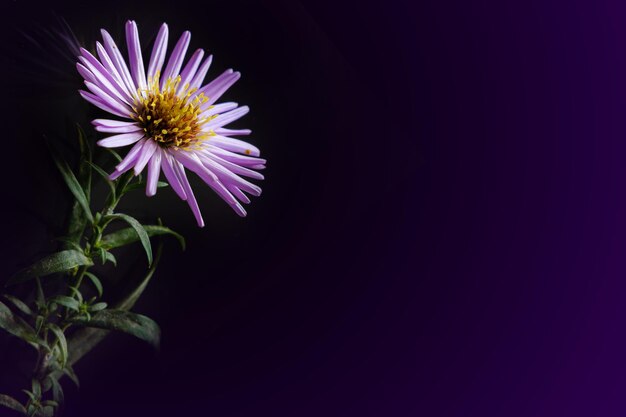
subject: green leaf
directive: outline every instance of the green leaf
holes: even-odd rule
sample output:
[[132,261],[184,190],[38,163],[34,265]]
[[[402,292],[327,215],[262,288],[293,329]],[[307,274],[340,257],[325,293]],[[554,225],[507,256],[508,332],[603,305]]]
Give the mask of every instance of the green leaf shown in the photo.
[[88,311],[94,313],[92,312],[97,312],[106,309],[108,305],[104,302],[100,302],[94,304],[89,307]]
[[33,278],[44,276],[59,272],[67,271],[80,266],[90,266],[94,263],[80,251],[70,249],[55,253],[45,257],[29,267],[24,269],[16,274],[8,280],[7,285],[11,285],[27,281]]
[[31,309],[22,301],[16,297],[13,296],[8,294],[4,294],[3,297],[13,304],[15,307],[23,313],[29,316],[33,316],[34,315]]
[[160,341],[160,330],[157,324],[151,319],[145,316],[127,311],[121,310],[103,310],[93,315],[90,321],[80,318],[73,319],[72,322],[85,326],[103,329],[120,331],[129,334],[147,342],[158,349]]
[[[139,237],[133,228],[125,228],[118,231],[105,235],[101,241],[101,246],[107,250],[127,245],[135,242],[139,240]],[[176,238],[179,242],[183,250],[185,249],[185,240],[183,236],[167,227],[159,225],[144,225],[143,228],[149,236],[170,235]]]
[[132,217],[125,214],[117,213],[119,214],[113,214],[106,216],[108,218],[119,219],[123,220],[129,224],[134,231],[141,242],[143,246],[146,253],[149,265],[151,265],[153,260],[152,257],[152,252],[150,240],[148,234],[144,228],[137,220]]
[[20,402],[13,398],[7,395],[1,394],[0,395],[0,405],[18,412],[24,415],[28,414],[26,409]]
[[91,162],[89,162],[89,164],[105,181],[110,189],[111,192],[114,197],[116,194],[116,190],[115,185],[113,181],[109,179],[109,174],[104,171],[101,167]]
[[39,381],[36,379],[32,379],[31,383],[32,388],[32,392],[35,396],[37,398],[41,398],[42,393],[41,389],[41,385]]
[[117,266],[117,261],[114,255],[111,253],[107,251],[105,251],[105,262],[108,261],[112,263],[113,263],[114,266]]
[[48,377],[51,382],[52,386],[52,394],[54,401],[55,401],[59,404],[63,404],[64,402],[64,393],[62,387],[56,378],[52,376]]
[[31,326],[19,317],[14,315],[13,313],[4,303],[0,302],[0,327],[9,333],[25,341],[36,348],[38,347],[38,340],[34,330]]
[[47,327],[53,332],[57,339],[59,343],[60,350],[61,356],[61,367],[65,367],[68,357],[68,350],[67,341],[65,336],[63,332],[56,324],[50,323]]
[[105,148],[107,151],[111,153],[118,162],[122,162],[123,159],[122,158],[116,151],[110,148]]
[[[108,331],[95,328],[83,328],[71,335],[69,342],[70,356],[70,362],[74,364],[79,361],[82,357],[100,343],[109,333]],[[162,254],[163,244],[164,243],[160,242],[156,252],[154,262],[143,278],[126,297],[115,306],[115,309],[124,310],[130,310],[143,292],[151,279],[159,263]]]
[[78,377],[70,364],[68,363],[63,370],[63,373],[69,377],[71,381],[75,384],[77,388],[80,388],[80,382],[78,378]]
[[[63,249],[76,249],[83,233],[87,219],[87,215],[78,200],[74,200],[71,209],[67,225],[67,235]],[[84,132],[81,127],[77,124],[77,133],[80,152],[80,159],[78,169],[78,174],[77,179],[88,201],[91,193],[91,170],[88,164],[91,159],[91,151],[88,140],[86,140]]]
[[72,310],[77,311],[79,310],[79,302],[75,299],[71,297],[67,296],[63,296],[61,295],[59,296],[54,297],[49,301],[60,305],[61,305]]
[[103,293],[103,287],[101,282],[94,274],[89,272],[85,272],[85,276],[87,276],[97,290],[99,297],[102,297]]
[[53,148],[49,146],[53,158],[55,163],[68,187],[83,210],[86,217],[90,222],[93,222],[93,216],[90,209],[88,197],[86,195],[78,180],[67,163]]

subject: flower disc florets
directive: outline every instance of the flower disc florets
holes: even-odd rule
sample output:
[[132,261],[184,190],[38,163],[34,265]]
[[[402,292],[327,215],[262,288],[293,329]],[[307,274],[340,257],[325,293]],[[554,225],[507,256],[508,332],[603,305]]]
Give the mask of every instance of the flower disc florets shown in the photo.
[[150,82],[147,90],[138,92],[138,98],[136,104],[133,108],[134,113],[133,117],[140,123],[147,137],[152,139],[163,147],[172,147],[187,148],[209,137],[211,133],[202,131],[202,125],[218,115],[202,117],[202,113],[210,107],[204,104],[209,100],[203,93],[195,94],[197,89],[190,89],[188,84],[180,88],[181,77],[179,76],[174,79],[168,78],[161,89],[159,83],[158,73]]

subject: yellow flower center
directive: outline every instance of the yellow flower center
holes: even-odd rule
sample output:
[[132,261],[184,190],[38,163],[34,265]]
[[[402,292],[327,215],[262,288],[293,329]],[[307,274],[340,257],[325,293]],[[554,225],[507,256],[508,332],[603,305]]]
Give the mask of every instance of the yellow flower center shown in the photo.
[[181,77],[179,76],[174,79],[168,78],[161,90],[159,82],[159,73],[153,79],[149,80],[148,87],[145,91],[138,90],[138,97],[133,108],[134,113],[132,117],[141,124],[146,136],[154,140],[163,147],[172,147],[187,148],[197,144],[215,133],[202,132],[202,126],[219,115],[201,117],[204,110],[200,107],[209,99],[202,93],[192,96],[197,89],[190,89],[188,83],[179,91]]

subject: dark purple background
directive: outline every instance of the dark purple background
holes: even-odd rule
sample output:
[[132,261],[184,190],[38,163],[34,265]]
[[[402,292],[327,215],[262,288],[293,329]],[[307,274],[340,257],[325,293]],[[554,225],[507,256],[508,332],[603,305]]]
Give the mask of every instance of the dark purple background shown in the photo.
[[[192,30],[192,47],[205,47],[215,54],[213,76],[232,65],[244,75],[227,97],[253,108],[240,125],[254,129],[253,141],[269,160],[263,196],[253,202],[248,219],[241,220],[197,182],[207,227],[197,231],[187,207],[165,190],[147,206],[142,198],[127,207],[144,220],[159,217],[188,237],[189,248],[184,254],[171,244],[153,284],[136,310],[156,318],[163,330],[163,348],[156,358],[144,344],[123,336],[112,337],[76,367],[83,383],[79,393],[68,386],[68,416],[446,416],[626,416],[626,227],[625,212],[626,98],[626,9],[619,1],[525,1],[305,2],[203,2],[191,10],[188,2],[57,3],[50,6],[92,44],[100,26],[121,34],[124,19],[135,18],[146,43],[162,21],[169,21],[172,34]],[[85,121],[90,110],[74,93],[76,86],[38,91],[18,82],[21,57],[31,51],[14,30],[28,31],[49,14],[19,0],[2,5],[4,49],[9,65],[3,66],[4,194],[2,272],[8,275],[46,249],[53,234],[39,220],[60,221],[65,193],[36,136],[60,128],[66,119]],[[136,246],[134,270],[138,275],[145,266]]]

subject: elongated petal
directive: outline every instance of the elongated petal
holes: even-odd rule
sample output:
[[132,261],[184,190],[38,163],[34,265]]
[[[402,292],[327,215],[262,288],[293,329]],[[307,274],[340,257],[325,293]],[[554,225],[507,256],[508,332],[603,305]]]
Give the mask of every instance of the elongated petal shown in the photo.
[[266,160],[262,158],[247,156],[232,152],[216,146],[211,145],[209,141],[209,144],[205,145],[205,150],[203,151],[209,154],[217,156],[225,160],[241,166],[247,167],[251,167],[255,165],[264,165],[266,162]]
[[133,92],[128,90],[123,78],[113,63],[109,55],[104,47],[100,42],[96,42],[96,50],[101,63],[104,67],[111,75],[123,89],[126,94],[128,94],[128,98],[132,100]]
[[169,78],[174,78],[178,75],[184,59],[190,41],[191,35],[189,31],[185,31],[177,43],[169,59],[168,63],[161,79],[161,89],[165,84],[166,80]]
[[176,161],[172,161],[172,156],[165,149],[162,153],[162,158],[161,167],[168,182],[177,194],[182,200],[186,200],[187,196],[185,193],[181,180],[174,169],[173,164]]
[[238,107],[238,103],[232,102],[221,103],[216,105],[210,106],[206,106],[207,108],[202,114],[203,117],[205,117],[230,111]]
[[121,111],[113,107],[112,107],[100,98],[89,92],[84,91],[79,89],[79,94],[86,100],[97,107],[110,113],[121,117],[128,118],[129,116],[128,114]]
[[172,154],[176,160],[177,160],[187,168],[195,173],[226,202],[230,205],[237,214],[243,217],[246,216],[246,211],[241,205],[219,180],[216,175],[206,168],[194,153],[185,151],[173,151]]
[[174,163],[173,166],[175,170],[181,181],[184,190],[187,197],[187,202],[193,213],[199,227],[204,227],[204,222],[194,194],[192,190],[188,180],[184,169],[180,163],[174,159]]
[[199,88],[204,80],[212,62],[213,57],[211,54],[202,64],[194,76],[190,84],[190,88]]
[[81,55],[78,59],[93,73],[96,78],[98,86],[105,90],[109,95],[117,97],[123,102],[129,105],[132,101],[125,89],[121,87],[116,78],[90,53],[83,48],[81,48]]
[[160,72],[164,63],[166,55],[167,50],[168,38],[168,28],[167,24],[163,23],[156,38],[149,63],[147,76],[149,81],[154,79],[155,75]]
[[226,184],[227,189],[238,199],[242,202],[248,205],[251,201],[242,191],[235,186],[230,184]]
[[197,70],[204,53],[203,49],[197,49],[194,53],[184,68],[181,73],[181,81],[178,87],[179,92],[185,91],[185,86],[189,87],[191,86],[187,85],[191,81]]
[[199,157],[202,163],[207,169],[215,174],[221,182],[225,184],[227,183],[235,185],[240,189],[249,193],[255,196],[260,196],[261,192],[261,188],[240,177],[220,164],[207,157],[206,155],[200,154]]
[[161,166],[162,152],[161,148],[157,146],[157,148],[155,151],[148,164],[148,170],[146,190],[146,196],[155,196],[157,189],[157,184],[159,177]]
[[100,98],[112,107],[126,113],[128,118],[131,114],[131,110],[128,105],[123,102],[118,98],[110,95],[95,84],[94,84],[89,81],[85,81],[84,83],[93,94]]
[[145,76],[145,73],[138,32],[137,26],[134,21],[128,21],[126,24],[126,38],[129,56],[129,61],[131,69],[131,74],[136,86],[142,91],[147,88]]
[[121,134],[112,136],[102,139],[97,142],[98,145],[107,148],[112,148],[126,146],[134,143],[138,141],[144,137],[144,132],[143,131],[139,132],[134,132]]
[[84,80],[89,81],[94,83],[97,82],[96,78],[92,72],[81,63],[76,63],[76,67],[79,73],[83,78]]
[[217,134],[223,136],[243,136],[248,135],[252,132],[251,131],[250,129],[233,129],[221,128],[217,128],[213,130]]
[[158,146],[154,140],[148,139],[142,148],[137,158],[137,161],[134,168],[135,175],[139,175],[143,170],[150,159],[152,157]]
[[141,132],[143,135],[143,128],[133,123],[129,123],[129,126],[113,127],[96,126],[94,130],[105,133],[122,133]]
[[101,32],[105,49],[127,88],[129,92],[134,98],[137,90],[131,76],[127,66],[117,46],[110,35],[106,30],[102,29]]
[[118,121],[102,119],[98,119],[91,121],[97,131],[107,133],[127,133],[139,131],[143,130],[141,126],[140,126],[135,122]]
[[116,167],[116,171],[118,171],[121,173],[125,172],[133,167],[142,148],[149,139],[142,139],[135,144],[131,149],[126,156]]
[[[260,173],[232,162],[220,157],[209,151],[205,151],[201,154],[205,157],[210,159],[219,164],[230,171],[236,174],[259,180],[263,180],[264,176]],[[258,162],[252,165],[258,165]]]
[[233,69],[228,69],[213,80],[207,84],[198,89],[198,90],[194,95],[204,94],[206,96],[210,99],[211,97],[209,93],[213,94],[212,93],[218,89],[233,75]]
[[234,138],[229,138],[215,135],[217,136],[211,136],[207,143],[214,146],[230,151],[253,156],[258,157],[260,153],[259,149],[248,143]]
[[221,127],[239,119],[249,112],[249,108],[247,106],[243,106],[238,108],[221,114],[217,117],[206,124],[203,128],[205,130],[212,130],[218,127]]
[[212,89],[208,89],[205,95],[209,97],[208,103],[212,104],[216,102],[236,81],[240,79],[241,75],[239,72],[234,72],[231,76],[225,79],[224,82],[217,85]]

